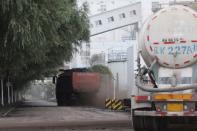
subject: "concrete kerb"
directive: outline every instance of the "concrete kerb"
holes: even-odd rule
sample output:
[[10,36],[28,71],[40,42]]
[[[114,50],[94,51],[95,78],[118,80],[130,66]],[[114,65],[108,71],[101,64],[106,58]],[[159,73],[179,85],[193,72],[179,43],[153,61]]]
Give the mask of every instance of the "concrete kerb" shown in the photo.
[[16,107],[13,107],[9,108],[5,113],[4,111],[0,117],[5,117],[11,112],[16,109]]

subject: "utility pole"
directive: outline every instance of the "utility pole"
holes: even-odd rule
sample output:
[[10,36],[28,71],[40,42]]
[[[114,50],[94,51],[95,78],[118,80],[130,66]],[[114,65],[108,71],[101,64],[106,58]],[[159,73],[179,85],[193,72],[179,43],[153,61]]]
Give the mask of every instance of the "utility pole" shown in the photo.
[[119,94],[118,96],[119,92],[119,74],[117,72],[116,75],[114,87],[114,91],[113,95],[114,93],[113,97],[114,99],[119,98]]
[[116,89],[117,91],[116,92],[116,96],[118,100],[119,98],[119,74],[117,72],[116,77]]

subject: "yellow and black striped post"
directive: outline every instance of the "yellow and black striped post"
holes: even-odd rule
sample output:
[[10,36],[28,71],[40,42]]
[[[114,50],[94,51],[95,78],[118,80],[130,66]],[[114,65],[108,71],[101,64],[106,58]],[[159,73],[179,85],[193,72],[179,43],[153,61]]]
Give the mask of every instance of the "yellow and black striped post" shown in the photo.
[[112,107],[112,100],[108,98],[108,99],[105,100],[105,108],[107,109],[111,109]]
[[114,110],[115,103],[115,99],[111,99],[111,103],[112,103],[111,109]]
[[115,110],[123,110],[123,105],[122,100],[114,99],[112,105],[112,109]]

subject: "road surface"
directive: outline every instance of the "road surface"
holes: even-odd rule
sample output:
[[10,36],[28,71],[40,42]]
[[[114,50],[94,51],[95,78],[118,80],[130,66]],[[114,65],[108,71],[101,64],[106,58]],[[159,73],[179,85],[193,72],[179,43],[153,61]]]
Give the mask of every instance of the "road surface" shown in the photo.
[[[0,117],[0,131],[133,131],[131,124],[130,113],[120,112],[114,112],[102,109],[95,108],[89,107],[56,107],[56,103],[39,100],[30,100],[24,102],[21,106],[17,108],[5,117]],[[160,131],[167,131],[165,130],[172,131],[197,131],[197,124],[195,125],[172,125],[167,129]]]
[[80,131],[87,130],[93,130],[100,131],[98,130],[111,131],[116,131],[120,130],[125,131],[130,131],[131,129],[130,117],[129,113],[121,112],[113,112],[106,110],[96,108],[88,107],[58,107],[57,108],[56,103],[51,102],[47,102],[40,100],[36,100],[31,101],[25,101],[21,106],[17,108],[6,116],[0,119],[0,131],[4,130],[9,131],[32,131],[36,130],[37,131],[42,130],[59,131],[82,130]]

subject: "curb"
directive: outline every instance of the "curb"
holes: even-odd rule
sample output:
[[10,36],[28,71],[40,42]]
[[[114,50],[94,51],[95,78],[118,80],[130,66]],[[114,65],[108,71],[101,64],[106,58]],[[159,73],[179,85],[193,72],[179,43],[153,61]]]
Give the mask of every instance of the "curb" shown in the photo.
[[13,107],[11,108],[7,111],[8,112],[2,113],[1,117],[5,117],[11,112],[15,109],[17,108]]

